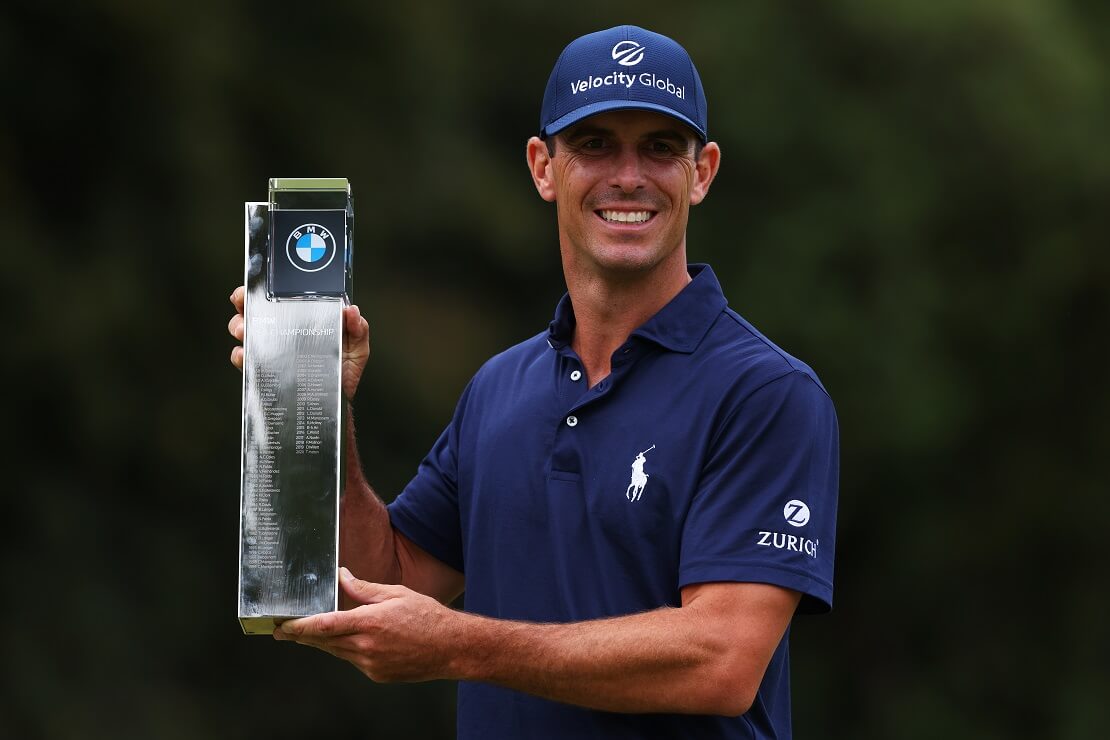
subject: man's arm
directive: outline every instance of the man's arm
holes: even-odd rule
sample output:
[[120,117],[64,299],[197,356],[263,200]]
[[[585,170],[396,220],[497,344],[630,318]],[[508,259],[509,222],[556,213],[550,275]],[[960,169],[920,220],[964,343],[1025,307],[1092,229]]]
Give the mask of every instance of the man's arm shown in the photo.
[[[458,596],[463,586],[463,575],[441,562],[392,529],[386,507],[365,479],[355,440],[355,429],[350,405],[370,356],[369,327],[356,305],[344,308],[344,326],[342,386],[348,405],[348,424],[345,432],[346,482],[340,505],[340,562],[356,574],[375,582],[401,584],[446,603]],[[242,343],[245,329],[244,314],[245,288],[238,286],[229,297],[236,311],[229,321],[228,332]],[[242,371],[244,355],[243,346],[235,346],[231,353],[231,363]],[[346,601],[351,607],[358,604]]]
[[493,619],[456,611],[403,587],[367,583],[342,572],[341,585],[350,598],[365,604],[347,612],[335,612],[286,622],[274,637],[312,645],[348,661],[375,681],[417,681],[441,678],[487,682],[576,705],[615,712],[665,712],[740,715],[750,708],[767,666],[790,621],[800,597],[797,592],[759,583],[713,583],[688,586],[682,590],[682,606],[614,618],[564,624],[539,624]]
[[[346,433],[346,479],[344,493],[340,502],[340,563],[362,579],[379,583],[403,585],[412,590],[432,597],[445,604],[455,599],[463,590],[464,576],[428,553],[392,527],[386,507],[365,479],[355,440],[353,415],[348,407],[348,421]],[[352,608],[360,604],[344,594],[344,608]]]

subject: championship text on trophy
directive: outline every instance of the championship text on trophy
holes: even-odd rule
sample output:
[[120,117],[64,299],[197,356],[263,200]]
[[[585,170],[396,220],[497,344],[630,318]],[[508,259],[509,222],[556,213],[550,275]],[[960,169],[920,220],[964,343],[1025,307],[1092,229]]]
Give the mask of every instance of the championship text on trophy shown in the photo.
[[238,616],[245,634],[269,634],[283,620],[337,609],[338,513],[343,481],[343,443],[346,406],[341,387],[343,326],[343,308],[351,302],[353,207],[347,179],[274,179],[269,180],[269,203],[246,202],[245,334],[244,341],[239,599]]

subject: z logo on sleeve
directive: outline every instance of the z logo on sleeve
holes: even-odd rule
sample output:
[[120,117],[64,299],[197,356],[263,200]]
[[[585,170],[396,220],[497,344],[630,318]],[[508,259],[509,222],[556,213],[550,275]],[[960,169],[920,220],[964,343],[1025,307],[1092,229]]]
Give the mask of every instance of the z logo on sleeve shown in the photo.
[[801,527],[807,524],[810,518],[810,511],[808,506],[803,502],[799,500],[791,500],[786,505],[783,512],[785,520],[791,525],[795,527]]

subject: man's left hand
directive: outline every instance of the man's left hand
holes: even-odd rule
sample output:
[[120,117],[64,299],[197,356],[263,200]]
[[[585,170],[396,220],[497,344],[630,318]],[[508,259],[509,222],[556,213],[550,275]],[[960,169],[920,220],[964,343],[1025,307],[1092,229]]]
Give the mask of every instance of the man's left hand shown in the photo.
[[411,682],[450,677],[451,648],[457,644],[466,615],[445,606],[431,597],[425,596],[403,586],[376,584],[357,579],[344,567],[339,573],[341,587],[353,602],[361,605],[347,611],[331,612],[283,622],[273,633],[274,639],[296,642],[318,648],[349,662],[371,679],[378,682]]

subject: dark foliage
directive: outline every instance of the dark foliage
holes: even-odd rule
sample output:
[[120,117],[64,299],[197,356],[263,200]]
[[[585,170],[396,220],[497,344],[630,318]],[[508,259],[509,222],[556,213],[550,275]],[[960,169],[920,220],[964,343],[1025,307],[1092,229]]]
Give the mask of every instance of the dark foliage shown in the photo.
[[387,498],[402,487],[450,414],[458,392],[485,357],[543,328],[562,290],[552,209],[535,197],[522,158],[550,66],[564,43],[583,32],[631,21],[672,35],[693,52],[709,95],[710,133],[724,148],[723,174],[691,219],[690,258],[713,263],[735,308],[819,372],[839,406],[843,451],[837,607],[831,617],[799,619],[794,628],[795,719],[798,738],[1089,738],[1110,736],[1107,547],[1110,394],[1106,389],[1110,211],[1110,5],[1096,2],[884,0],[814,3],[615,4],[453,3],[93,2],[62,4],[13,2],[0,9],[0,206],[8,242],[0,284],[11,310],[3,361],[10,402],[4,448],[5,497],[0,736],[25,738],[451,737],[454,686],[377,686],[327,655],[240,635],[235,616],[240,382],[228,363],[227,297],[241,273],[241,202],[264,198],[268,176],[348,176],[357,213],[356,298],[373,325],[375,357],[355,407],[371,480]]

